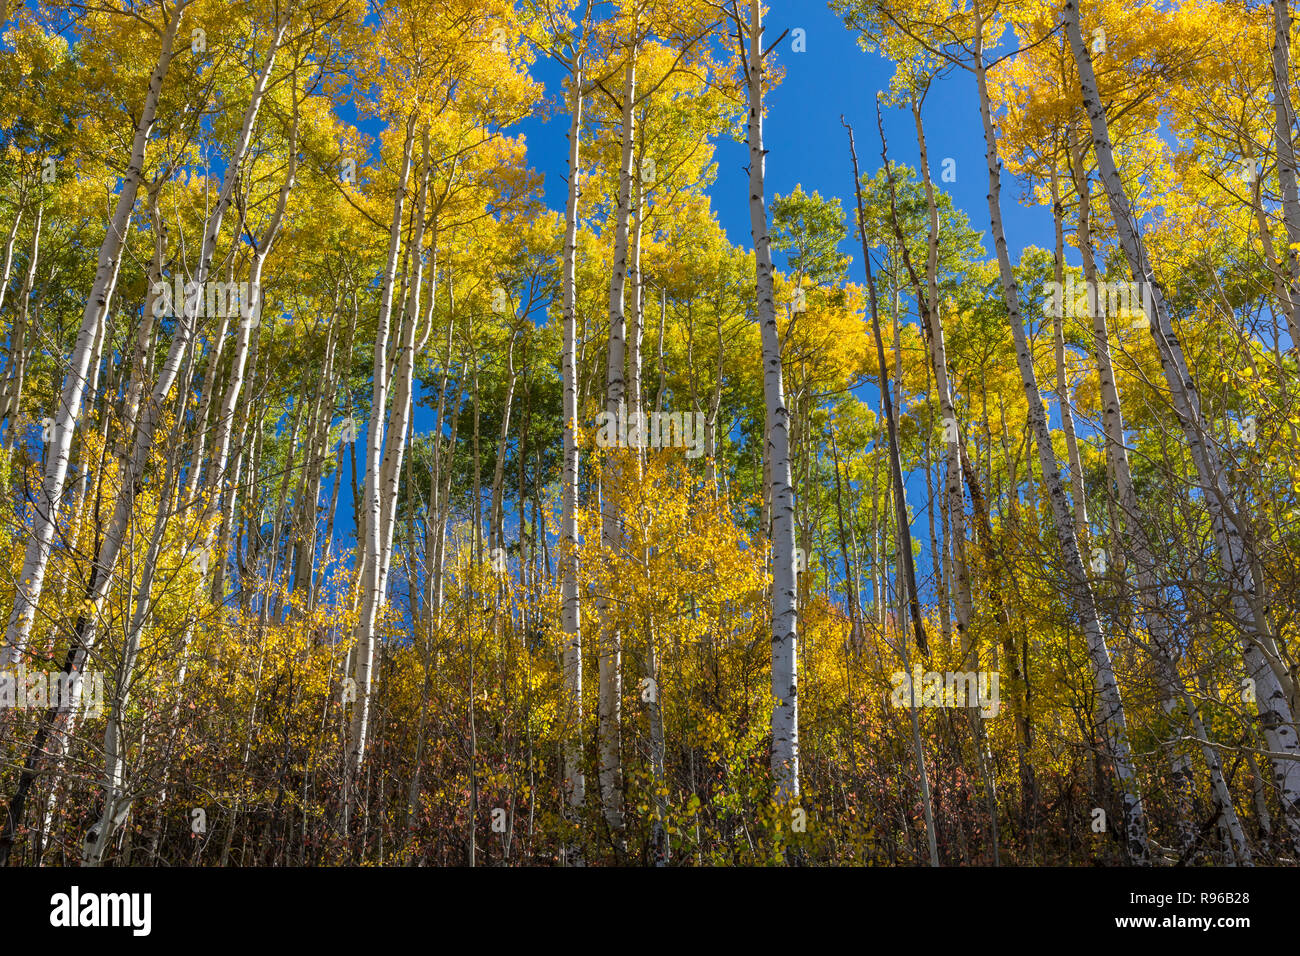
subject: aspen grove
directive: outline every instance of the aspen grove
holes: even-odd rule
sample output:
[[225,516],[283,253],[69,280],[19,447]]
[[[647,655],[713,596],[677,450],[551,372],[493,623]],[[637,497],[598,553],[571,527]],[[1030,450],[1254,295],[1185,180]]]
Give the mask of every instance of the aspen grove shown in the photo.
[[1284,0],[815,0],[269,0],[26,0],[0,11],[0,865],[472,865],[1296,865],[1300,846],[1300,33]]

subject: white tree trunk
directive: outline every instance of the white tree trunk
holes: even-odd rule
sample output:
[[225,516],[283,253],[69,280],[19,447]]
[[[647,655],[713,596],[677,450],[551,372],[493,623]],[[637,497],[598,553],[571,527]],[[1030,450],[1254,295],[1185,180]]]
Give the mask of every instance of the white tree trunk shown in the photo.
[[1300,187],[1297,183],[1297,163],[1292,136],[1295,120],[1294,105],[1291,98],[1290,59],[1289,43],[1291,24],[1287,0],[1273,0],[1275,28],[1272,49],[1274,128],[1277,174],[1282,197],[1283,215],[1289,250],[1283,260],[1285,272],[1285,295],[1282,302],[1293,347],[1300,345]]
[[[1082,464],[1077,439],[1067,375],[1064,323],[1065,310],[1061,308],[1053,318],[1054,350],[1056,378],[1056,391],[1065,441],[1073,501],[1076,536],[1080,547],[1086,554],[1089,542],[1088,516]],[[1054,163],[1051,172],[1051,184],[1055,240],[1054,269],[1055,278],[1058,283],[1064,283],[1064,246],[1062,212],[1057,171]]]
[[489,520],[489,547],[505,549],[504,532],[504,511],[503,490],[505,457],[508,442],[513,402],[518,378],[518,370],[513,356],[517,330],[512,329],[507,347],[507,387],[503,403],[502,420],[497,443],[491,494],[492,502]]
[[[144,477],[158,422],[194,337],[201,295],[194,301],[187,295],[167,356],[160,368],[149,399],[141,408],[138,421],[127,421],[127,428],[135,428],[132,450],[126,465],[122,489],[94,565],[92,592],[90,598],[94,611],[88,615],[80,641],[87,654],[95,645],[95,618],[107,597],[115,567],[133,515],[135,498]],[[202,289],[207,278],[224,216],[230,205],[236,180],[250,144],[257,115],[268,84],[277,52],[288,22],[277,31],[244,116],[237,145],[229,158],[217,201],[205,225],[205,232],[193,280]],[[264,254],[255,260],[251,287],[259,281]],[[143,393],[142,381],[138,387],[134,384],[127,390]]]
[[1027,404],[1030,427],[1039,455],[1043,486],[1049,500],[1067,582],[1069,602],[1085,635],[1098,695],[1099,723],[1107,742],[1124,803],[1125,833],[1128,853],[1135,862],[1147,862],[1148,854],[1145,813],[1131,754],[1122,699],[1113,672],[1111,655],[1097,610],[1094,592],[1081,556],[1070,509],[1065,498],[1047,420],[1024,327],[1017,283],[1009,257],[1000,209],[1000,164],[988,93],[982,38],[983,20],[976,15],[975,69],[985,141],[988,176],[988,204],[997,260]]
[[134,137],[131,154],[113,216],[99,252],[95,279],[86,301],[81,324],[53,420],[52,434],[45,451],[46,460],[42,492],[37,502],[33,532],[29,538],[0,655],[0,670],[15,669],[23,659],[39,602],[67,476],[69,455],[80,414],[91,354],[113,291],[112,287],[144,169],[146,149],[153,127],[162,86],[173,55],[173,44],[182,13],[191,0],[181,0],[162,34],[159,56],[151,76]]
[[[1140,512],[1124,439],[1124,420],[1110,350],[1106,313],[1099,307],[1093,310],[1094,341],[1099,377],[1108,471],[1114,482],[1123,522],[1118,533],[1136,573],[1138,610],[1146,624],[1160,680],[1166,713],[1172,718],[1174,710],[1180,708],[1188,715],[1210,772],[1212,786],[1239,861],[1250,864],[1250,853],[1214,747],[1209,744],[1194,702],[1186,692],[1176,664],[1176,645],[1171,634],[1177,625],[1167,591],[1160,582],[1154,552],[1140,520]],[[1075,153],[1072,174],[1079,203],[1077,244],[1082,257],[1085,282],[1092,288],[1100,288],[1089,235],[1091,197],[1082,168],[1084,149]],[[1179,753],[1177,739],[1167,742],[1173,788],[1181,809],[1186,810],[1190,795],[1190,769]],[[1182,850],[1186,850],[1192,837],[1190,820],[1179,820]]]
[[[632,198],[634,130],[634,103],[636,88],[636,44],[630,45],[624,73],[621,162],[609,302],[610,325],[606,374],[606,412],[618,418],[624,406],[626,346],[625,290],[628,270],[629,226]],[[621,634],[610,619],[608,598],[602,594],[595,599],[600,625],[598,681],[598,730],[599,782],[603,813],[617,850],[622,851],[624,823],[622,802],[621,719]],[[619,448],[606,457],[603,480],[601,546],[610,554],[621,547],[622,540],[618,509],[613,492],[620,483]]]
[[[80,675],[97,642],[96,619],[106,601],[119,555],[124,544],[162,410],[178,376],[197,327],[201,294],[193,300],[187,295],[176,331],[149,400],[135,426],[134,442],[120,494],[93,568],[89,612],[82,616],[71,691],[70,720],[75,721],[82,688]],[[237,145],[228,161],[218,199],[208,219],[193,280],[202,289],[207,278],[224,216],[232,201],[234,187],[250,145],[255,124],[287,26],[287,18],[277,28],[246,108]],[[123,763],[115,713],[111,713],[105,740],[107,788],[103,815],[98,825],[91,830],[83,847],[83,864],[97,866],[132,803],[123,793]],[[150,588],[169,515],[165,510],[158,514],[143,568],[120,671],[122,683],[118,705],[123,707],[150,601]],[[259,288],[261,271],[270,241],[256,255],[250,289]],[[277,231],[285,198],[293,180],[291,167],[269,238]],[[176,468],[169,458],[167,489]],[[261,301],[254,300],[254,315]]]
[[580,59],[573,70],[569,94],[571,122],[569,131],[568,180],[562,275],[563,346],[561,361],[563,385],[563,466],[559,566],[561,593],[562,662],[565,692],[565,717],[564,772],[568,803],[571,808],[580,808],[585,801],[585,776],[582,766],[581,731],[583,715],[582,647],[578,582],[578,536],[577,521],[579,470],[577,439],[576,254],[577,225],[581,195],[579,158],[583,102],[582,92],[583,72]]
[[[44,201],[38,203],[27,264],[20,292],[18,314],[12,326],[4,387],[0,391],[0,421],[8,419],[12,428],[20,410],[28,358],[32,350],[28,344],[29,313],[36,272],[40,256],[40,242],[43,225]],[[10,446],[17,444],[17,436],[10,430]],[[102,341],[102,335],[96,342]]]
[[344,814],[350,815],[357,774],[367,743],[377,616],[382,603],[384,578],[379,567],[382,544],[384,498],[381,481],[382,457],[384,450],[383,427],[388,396],[388,371],[387,356],[390,324],[400,249],[404,207],[411,166],[416,115],[413,111],[407,120],[401,165],[397,181],[374,349],[372,401],[366,439],[366,472],[361,519],[365,522],[361,559],[365,562],[360,580],[361,596],[360,614],[356,630],[354,663],[355,697],[345,755],[344,782]]
[[772,265],[765,196],[765,152],[763,140],[763,58],[761,8],[758,0],[750,0],[748,31],[741,31],[742,54],[745,58],[748,103],[749,201],[751,232],[755,253],[757,305],[761,335],[767,427],[767,459],[770,463],[772,586],[772,692],[773,696],[771,768],[778,802],[796,802],[800,795],[798,729],[797,668],[797,583],[795,565],[794,490],[792,485],[789,441],[790,419],[784,396],[781,344],[777,324]]
[[428,130],[427,125],[422,135],[423,174],[418,193],[411,256],[414,263],[414,274],[411,279],[401,327],[401,336],[394,359],[394,372],[392,382],[392,402],[385,434],[385,447],[381,478],[383,501],[381,535],[380,596],[385,595],[387,578],[390,572],[399,492],[399,477],[404,459],[408,432],[411,422],[415,356],[418,330],[421,320],[421,295],[424,265],[423,259],[425,222],[430,175]]
[[6,296],[12,268],[14,245],[25,210],[26,194],[25,189],[20,195],[15,211],[15,215],[6,239],[4,249],[4,261],[3,266],[0,270],[0,310],[2,310]]
[[[931,358],[945,434],[944,493],[948,518],[947,549],[952,558],[958,641],[962,653],[963,669],[979,671],[981,665],[979,647],[973,639],[970,629],[974,606],[967,552],[967,522],[962,481],[961,461],[964,435],[958,419],[949,375],[943,321],[939,310],[938,279],[939,218],[920,106],[914,99],[912,106],[929,219],[927,236],[926,301]],[[992,770],[993,759],[976,694],[971,693],[968,710],[990,818],[990,830],[995,866],[1000,862],[998,807],[996,778]]]
[[1230,491],[1217,449],[1203,419],[1199,393],[1191,374],[1130,207],[1112,151],[1107,117],[1102,106],[1088,48],[1083,43],[1075,0],[1065,0],[1063,22],[1078,67],[1083,105],[1089,117],[1099,171],[1129,268],[1149,304],[1147,316],[1177,417],[1182,426],[1208,509],[1239,632],[1247,674],[1254,683],[1256,703],[1293,847],[1300,851],[1300,748],[1288,698],[1289,682],[1281,668],[1275,645],[1266,627],[1261,595],[1242,532],[1240,513]]

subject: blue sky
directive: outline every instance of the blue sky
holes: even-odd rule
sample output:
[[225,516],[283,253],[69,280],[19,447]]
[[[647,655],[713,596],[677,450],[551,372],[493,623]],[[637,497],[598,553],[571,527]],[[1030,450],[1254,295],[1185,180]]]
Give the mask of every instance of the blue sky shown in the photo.
[[[854,126],[862,172],[873,173],[880,165],[875,109],[877,92],[887,87],[894,68],[886,59],[858,47],[857,38],[823,0],[771,0],[766,25],[768,44],[785,30],[804,29],[807,52],[795,53],[788,35],[774,53],[785,74],[783,81],[768,94],[765,134],[768,199],[790,193],[797,184],[824,196],[839,196],[847,217],[852,215],[852,177],[845,132],[840,123],[841,115]],[[968,213],[973,227],[987,233],[987,171],[974,77],[959,71],[935,83],[929,94],[923,115],[936,184],[953,194],[956,205]],[[709,192],[713,206],[731,242],[751,248],[745,145],[725,138],[717,146],[717,180]],[[544,175],[547,206],[564,209],[567,114],[558,110],[548,118],[530,118],[515,129],[527,136],[529,163]],[[1025,245],[1052,246],[1052,223],[1048,208],[1022,206],[1023,185],[1007,175],[1003,183],[1003,208],[1009,248],[1014,262]],[[911,114],[898,109],[885,111],[885,125],[891,159],[917,168],[919,161]],[[539,60],[532,71],[554,99],[560,96],[562,71],[552,63]],[[865,283],[860,250],[852,236],[844,249],[854,257],[849,279]],[[956,160],[956,182],[939,183],[940,167],[945,157]]]

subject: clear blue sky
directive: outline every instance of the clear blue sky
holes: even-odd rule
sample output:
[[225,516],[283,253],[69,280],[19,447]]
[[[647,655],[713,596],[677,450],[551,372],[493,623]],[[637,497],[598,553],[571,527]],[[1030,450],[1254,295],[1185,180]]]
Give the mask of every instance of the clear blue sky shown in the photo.
[[[783,81],[768,94],[765,134],[768,198],[789,193],[798,183],[808,192],[839,196],[847,217],[852,211],[852,177],[845,132],[840,123],[841,115],[854,126],[862,172],[873,173],[880,165],[875,109],[877,93],[887,87],[893,68],[884,58],[859,48],[856,36],[823,0],[770,0],[765,33],[768,44],[785,30],[804,29],[807,52],[795,53],[788,35],[776,50],[777,63],[786,71]],[[982,130],[973,75],[957,72],[933,85],[924,110],[927,140],[937,185],[953,194],[956,205],[969,215],[973,228],[988,233],[987,181]],[[718,176],[709,197],[731,242],[751,248],[745,145],[724,138],[717,147]],[[567,114],[559,110],[547,119],[533,118],[515,128],[527,136],[529,163],[545,175],[545,196],[551,209],[564,208]],[[1046,207],[1026,208],[1021,202],[1023,185],[1007,175],[1003,183],[1003,206],[1008,244],[1014,262],[1027,244],[1050,248],[1053,239],[1050,212]],[[884,113],[890,158],[917,168],[919,161],[911,114],[895,109]],[[532,71],[555,100],[560,98],[562,71],[553,64],[539,60]],[[860,249],[853,241],[844,248],[853,258],[850,279],[865,282]],[[940,164],[948,157],[956,160],[956,183],[939,183]]]

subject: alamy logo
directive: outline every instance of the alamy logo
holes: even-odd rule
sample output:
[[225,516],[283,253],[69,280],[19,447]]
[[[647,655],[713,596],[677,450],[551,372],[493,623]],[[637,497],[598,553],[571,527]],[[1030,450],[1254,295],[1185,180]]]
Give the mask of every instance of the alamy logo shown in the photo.
[[914,666],[911,676],[905,671],[892,672],[891,682],[894,686],[890,701],[893,706],[947,707],[954,708],[977,706],[984,718],[996,717],[1000,707],[999,676],[998,671],[938,672],[923,672],[920,666]]
[[703,454],[705,416],[701,413],[688,413],[644,412],[634,409],[629,415],[624,404],[620,402],[617,414],[607,411],[598,414],[595,421],[599,429],[595,443],[602,448],[617,447],[658,449],[672,447],[686,448],[686,458],[698,458]]
[[50,926],[62,928],[91,927],[130,927],[136,937],[147,936],[151,933],[151,893],[81,893],[78,886],[73,885],[69,893],[56,893],[51,898]]
[[257,283],[209,281],[205,283],[185,282],[180,275],[176,275],[171,285],[161,281],[153,283],[150,293],[154,296],[153,311],[155,318],[179,316],[178,308],[195,317],[231,317],[237,314],[253,322],[260,317],[261,305],[260,287]]
[[1076,283],[1073,276],[1069,276],[1064,284],[1053,281],[1043,285],[1044,302],[1043,311],[1045,315],[1054,317],[1093,318],[1102,315],[1117,317],[1128,314],[1132,319],[1133,327],[1146,327],[1152,312],[1152,299],[1151,288],[1147,283],[1129,282]]
[[97,671],[83,673],[77,681],[78,674],[60,671],[41,671],[29,672],[21,665],[16,671],[0,670],[0,709],[39,709],[54,708],[60,710],[67,710],[79,704],[87,717],[96,718],[102,714],[103,700],[103,676]]

